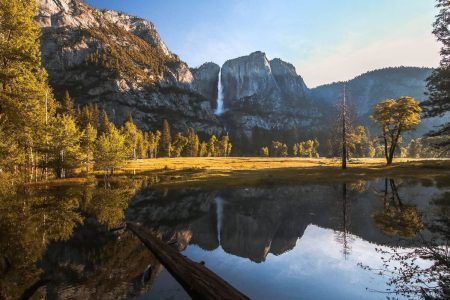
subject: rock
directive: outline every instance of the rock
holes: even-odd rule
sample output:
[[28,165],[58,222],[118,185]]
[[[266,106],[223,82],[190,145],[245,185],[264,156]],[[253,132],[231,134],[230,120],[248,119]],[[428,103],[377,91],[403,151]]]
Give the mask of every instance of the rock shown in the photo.
[[257,102],[261,109],[266,110],[272,110],[280,104],[280,92],[272,72],[270,64],[266,56],[263,52],[258,51],[246,56],[226,61],[222,68],[222,82],[224,90],[224,102],[225,108],[235,106],[236,103],[242,102],[250,98]]
[[212,107],[216,108],[217,104],[216,101],[217,97],[218,89],[217,91],[218,83],[218,74],[221,68],[216,63],[209,62],[199,66],[201,67],[190,69],[194,77],[193,88],[207,99],[210,101]]
[[[255,151],[260,146],[271,142],[270,131],[275,139],[281,139],[290,132],[296,131],[302,134],[290,134],[292,141],[309,135],[311,131],[320,129],[325,124],[323,112],[329,111],[327,109],[319,110],[315,103],[308,96],[308,89],[305,84],[292,65],[279,59],[268,60],[263,52],[258,51],[246,56],[227,61],[222,68],[222,83],[224,91],[224,104],[227,111],[223,117],[226,128],[235,136],[239,137],[239,143],[253,145],[253,150],[247,149],[243,151]],[[256,127],[267,131],[263,135],[268,139],[256,141],[253,132]]]
[[223,129],[211,106],[210,100],[193,88],[194,76],[186,63],[180,60],[178,56],[171,53],[161,39],[154,26],[151,22],[122,13],[110,10],[100,10],[93,8],[79,0],[39,0],[37,19],[42,28],[41,46],[42,60],[49,75],[49,80],[58,99],[67,89],[77,105],[83,105],[87,103],[96,103],[108,113],[111,120],[120,126],[130,112],[140,128],[147,130],[154,130],[161,127],[162,119],[167,119],[175,131],[185,131],[189,126],[201,132],[221,134]]
[[295,68],[292,64],[285,62],[277,58],[270,61],[270,64],[273,76],[284,98],[295,100],[301,100],[306,98],[308,89],[301,76],[297,74]]
[[[77,105],[96,103],[108,112],[111,120],[120,126],[130,112],[140,128],[147,130],[154,130],[161,127],[162,120],[167,118],[175,131],[185,131],[189,126],[200,132],[220,134],[228,131],[238,154],[256,154],[261,146],[270,144],[273,139],[279,139],[289,144],[303,140],[317,137],[323,146],[336,118],[335,110],[342,88],[341,81],[309,90],[293,65],[277,58],[270,60],[260,51],[226,61],[221,70],[225,113],[219,117],[215,115],[219,72],[221,68],[213,63],[207,63],[192,69],[175,54],[170,51],[161,39],[154,25],[149,21],[112,10],[101,10],[93,8],[79,0],[38,0],[38,11],[36,19],[42,27],[41,48],[43,64],[47,70],[55,95],[60,99],[67,89]],[[420,68],[390,68],[367,73],[347,82],[351,101],[359,117],[358,122],[376,131],[369,118],[373,105],[382,99],[408,95],[420,100],[425,100],[426,80],[432,69]],[[446,120],[441,118],[426,119],[412,137],[421,135]],[[252,136],[260,129],[259,137]]]

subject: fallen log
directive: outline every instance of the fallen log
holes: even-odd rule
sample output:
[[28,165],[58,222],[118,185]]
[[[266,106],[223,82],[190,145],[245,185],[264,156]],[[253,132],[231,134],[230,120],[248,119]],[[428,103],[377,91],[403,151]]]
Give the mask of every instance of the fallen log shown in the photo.
[[166,244],[156,237],[147,229],[141,225],[133,223],[127,222],[127,226],[147,247],[176,280],[180,283],[189,295],[194,299],[249,299],[248,297],[236,289],[202,264],[194,262],[180,254],[177,250]]

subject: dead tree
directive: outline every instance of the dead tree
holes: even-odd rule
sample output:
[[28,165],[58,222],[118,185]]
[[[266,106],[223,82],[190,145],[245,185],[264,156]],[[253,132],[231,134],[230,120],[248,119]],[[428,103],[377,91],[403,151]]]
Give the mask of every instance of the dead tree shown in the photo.
[[342,127],[341,147],[342,151],[341,150],[342,164],[341,162],[342,169],[347,169],[348,151],[348,137],[350,129],[350,111],[348,103],[348,98],[346,85],[344,84],[339,107],[339,122]]

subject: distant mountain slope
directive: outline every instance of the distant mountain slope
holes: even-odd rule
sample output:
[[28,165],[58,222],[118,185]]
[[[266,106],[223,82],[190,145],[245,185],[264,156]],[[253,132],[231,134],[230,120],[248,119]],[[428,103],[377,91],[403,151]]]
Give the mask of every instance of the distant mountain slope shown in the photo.
[[338,102],[344,83],[345,83],[350,97],[350,101],[354,104],[360,114],[364,114],[368,112],[372,109],[373,105],[386,98],[396,98],[402,96],[411,96],[422,102],[425,98],[426,84],[425,80],[431,73],[432,69],[428,68],[408,67],[396,67],[394,68],[388,68],[371,71],[358,76],[346,82],[337,82],[317,87],[310,90],[310,95],[317,101],[324,101],[333,104]]
[[[230,133],[237,154],[257,154],[261,146],[269,145],[272,140],[281,140],[291,145],[299,140],[318,138],[323,148],[336,118],[335,107],[342,89],[343,81],[309,89],[293,65],[280,59],[269,60],[263,52],[258,51],[245,56],[229,60],[221,67],[213,63],[206,63],[197,68],[191,68],[167,48],[151,22],[116,11],[95,9],[79,0],[38,0],[38,13],[36,17],[42,28],[41,47],[44,65],[48,72],[51,85],[59,98],[67,89],[77,104],[96,103],[108,112],[111,119],[119,126],[130,112],[140,128],[153,130],[160,127],[163,119],[168,119],[175,131],[183,131],[190,127],[201,133],[220,134],[226,131]],[[425,80],[431,72],[429,68],[399,67],[372,71],[361,75],[347,82],[351,101],[359,116],[359,122],[370,127],[374,133],[374,125],[369,118],[373,105],[383,99],[408,95],[420,100],[425,100]],[[214,114],[217,103],[219,71],[221,75],[225,113],[219,117]],[[419,136],[445,121],[440,118],[426,119],[413,136]]]
[[[406,67],[394,67],[371,71],[358,76],[346,82],[338,82],[317,87],[310,90],[310,96],[317,102],[322,102],[329,103],[334,105],[338,103],[345,83],[348,92],[350,104],[354,107],[361,123],[373,128],[374,124],[370,121],[369,117],[372,112],[373,106],[380,101],[389,98],[397,98],[403,96],[411,96],[420,101],[426,100],[426,79],[432,72],[432,68]],[[443,123],[443,118],[434,118],[430,119],[424,119],[416,131],[410,134],[411,137],[420,136],[433,129],[433,127]]]

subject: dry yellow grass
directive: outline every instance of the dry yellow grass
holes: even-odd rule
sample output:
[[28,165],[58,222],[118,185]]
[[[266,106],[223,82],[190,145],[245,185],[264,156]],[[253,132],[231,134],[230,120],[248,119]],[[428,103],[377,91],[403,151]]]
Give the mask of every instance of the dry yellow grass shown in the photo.
[[[340,159],[320,158],[316,159],[306,158],[262,158],[258,157],[196,158],[185,157],[187,158],[162,158],[131,161],[126,162],[122,168],[115,171],[113,178],[119,179],[123,175],[136,175],[150,178],[154,186],[188,186],[219,187],[230,186],[284,184],[304,182],[335,182],[361,180],[377,177],[413,177],[419,179],[429,179],[437,176],[447,182],[450,178],[450,159],[441,160],[433,159],[397,159],[393,165],[387,167],[384,159],[374,159],[368,158],[351,160],[346,170],[340,169]],[[84,178],[82,177],[62,179],[55,179],[43,182],[30,183],[34,186],[48,186],[92,184],[103,177],[103,172],[98,171],[93,174],[97,177]]]
[[[129,161],[120,169],[128,173],[133,171],[140,172],[162,170],[179,170],[196,168],[206,170],[257,170],[287,168],[306,168],[329,167],[340,167],[340,160],[336,159],[322,158],[315,159],[311,158],[270,158],[248,157],[208,157],[204,158],[190,157],[182,157],[180,158],[168,158],[146,159],[133,161]],[[450,160],[442,160],[430,159],[426,160],[420,159],[411,159],[404,158],[395,160],[394,167],[411,165],[412,166],[436,166],[442,164],[442,166],[450,166]],[[385,159],[377,158],[364,158],[360,159],[353,159],[348,163],[349,168],[390,168],[385,165]]]
[[387,167],[384,159],[372,159],[368,158],[351,160],[347,170],[342,170],[338,159],[321,158],[317,159],[301,158],[269,158],[247,157],[231,157],[229,158],[164,158],[130,161],[122,168],[121,173],[130,174],[152,175],[157,177],[157,185],[161,186],[184,185],[205,185],[214,187],[223,186],[268,184],[299,182],[323,182],[364,179],[383,176],[412,177],[427,179],[431,177],[450,175],[450,160],[397,159],[393,165]]

